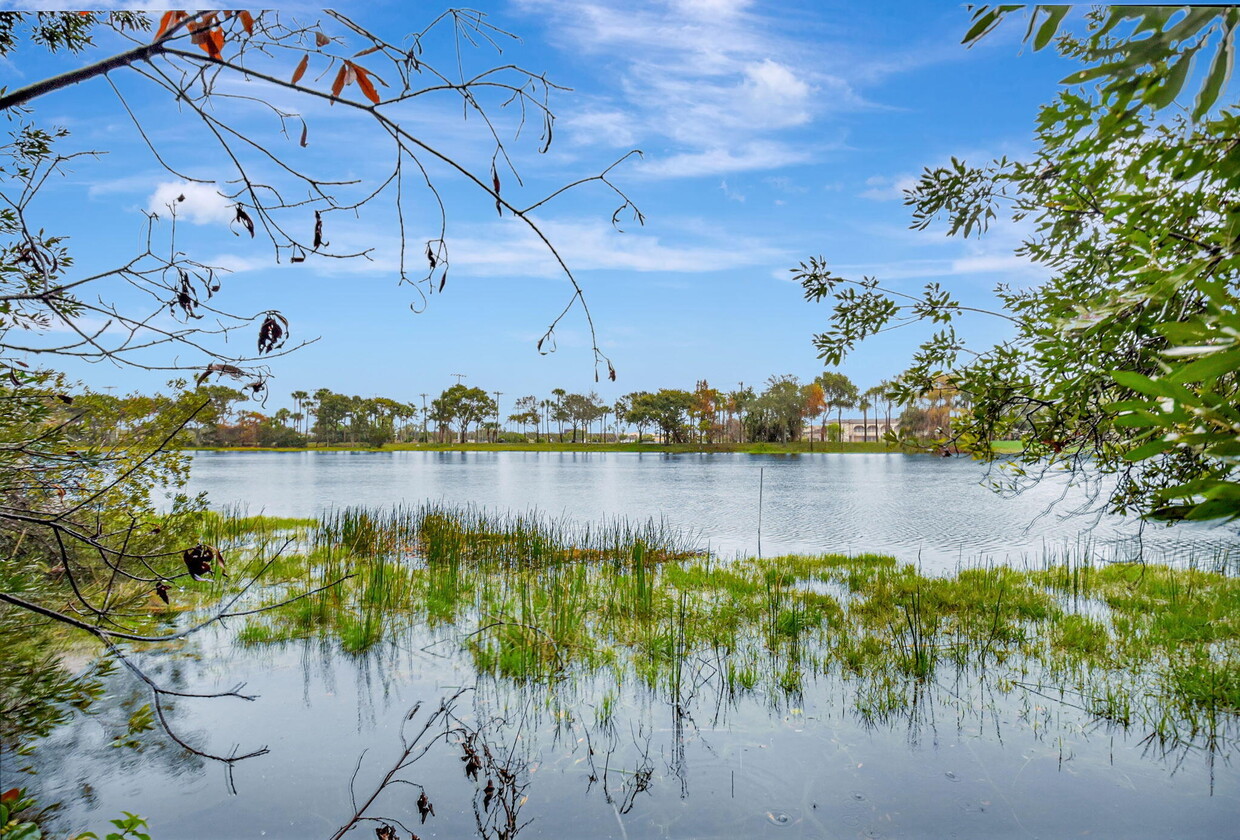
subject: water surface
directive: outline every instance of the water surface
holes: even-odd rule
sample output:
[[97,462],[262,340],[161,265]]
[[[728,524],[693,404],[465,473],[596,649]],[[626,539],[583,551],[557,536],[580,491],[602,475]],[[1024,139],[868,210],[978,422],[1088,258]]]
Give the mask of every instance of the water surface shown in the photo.
[[350,506],[384,507],[430,500],[518,511],[532,509],[585,522],[621,516],[639,520],[655,518],[697,535],[715,552],[758,554],[759,498],[761,494],[761,552],[768,555],[797,552],[880,552],[933,569],[953,569],[959,562],[1040,560],[1044,551],[1088,544],[1097,555],[1124,559],[1209,557],[1226,550],[1240,551],[1240,536],[1235,527],[1141,525],[1132,519],[1098,514],[1098,487],[1069,486],[1062,476],[1052,476],[1017,496],[998,495],[987,483],[999,473],[969,459],[887,454],[804,454],[784,456],[738,454],[451,452],[399,452],[195,453],[190,492],[206,491],[213,506],[242,505],[250,511],[285,516],[315,516],[326,509]]

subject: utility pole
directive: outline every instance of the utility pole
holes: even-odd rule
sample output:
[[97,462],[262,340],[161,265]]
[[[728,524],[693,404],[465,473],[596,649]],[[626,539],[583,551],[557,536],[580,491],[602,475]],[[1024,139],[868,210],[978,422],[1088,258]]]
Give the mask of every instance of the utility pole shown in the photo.
[[459,385],[464,378],[467,378],[467,375],[463,374],[455,373],[449,375],[457,378],[457,384]]
[[422,431],[421,440],[423,444],[427,443],[427,420],[428,414],[426,402],[428,394],[426,393],[420,393],[423,402],[422,415]]
[[500,430],[501,432],[500,407],[500,398],[503,392],[496,391],[491,393],[493,393],[496,399],[496,437],[495,442],[499,444]]

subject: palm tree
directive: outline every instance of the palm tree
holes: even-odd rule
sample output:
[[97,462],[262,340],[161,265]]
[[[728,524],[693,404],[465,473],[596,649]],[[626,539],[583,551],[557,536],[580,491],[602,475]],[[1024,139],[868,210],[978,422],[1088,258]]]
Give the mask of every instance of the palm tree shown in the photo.
[[[863,396],[869,407],[877,409],[877,406],[883,398],[885,385],[880,383],[868,389],[864,392]],[[876,440],[881,437],[877,432],[876,428]],[[877,416],[876,418],[876,425],[877,427]]]
[[554,388],[551,392],[556,399],[555,404],[555,418],[558,424],[558,432],[559,442],[563,443],[563,424],[564,418],[562,406],[563,401],[567,394],[566,390],[562,388]]
[[[309,394],[305,391],[299,390],[291,393],[291,396],[294,401],[297,414],[301,416],[299,419],[304,418],[305,414],[303,409],[304,405],[309,398]],[[308,428],[305,430],[308,432]]]

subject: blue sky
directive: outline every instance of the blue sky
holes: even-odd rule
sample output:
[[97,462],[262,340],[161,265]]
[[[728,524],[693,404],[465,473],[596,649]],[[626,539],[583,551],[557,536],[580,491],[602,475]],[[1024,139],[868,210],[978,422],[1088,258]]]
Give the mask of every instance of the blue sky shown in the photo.
[[[115,263],[140,245],[144,208],[158,211],[171,195],[186,194],[176,246],[202,262],[232,267],[219,299],[223,307],[246,313],[276,307],[292,321],[294,337],[320,340],[273,363],[273,409],[293,390],[319,388],[419,402],[456,381],[504,392],[504,404],[522,394],[596,389],[605,400],[635,390],[691,386],[699,379],[725,390],[787,372],[808,380],[822,370],[809,339],[828,316],[824,305],[807,303],[788,270],[813,254],[847,277],[875,276],[893,288],[912,291],[938,281],[968,303],[985,305],[995,284],[1035,283],[1039,271],[1011,256],[1022,231],[1005,223],[977,241],[948,240],[941,231],[911,232],[900,192],[923,169],[955,156],[977,161],[1030,154],[1034,116],[1071,67],[1052,53],[1021,47],[1017,23],[971,50],[959,45],[969,18],[964,6],[925,3],[747,2],[743,0],[488,0],[477,4],[492,23],[522,36],[499,56],[483,47],[463,57],[475,69],[512,61],[571,89],[552,93],[557,132],[549,153],[538,154],[538,125],[507,145],[525,186],[501,169],[505,195],[521,206],[569,181],[596,173],[632,148],[645,153],[615,168],[611,177],[644,212],[647,225],[609,223],[618,200],[595,183],[565,195],[534,213],[584,287],[603,349],[617,366],[618,382],[596,384],[585,321],[577,310],[561,322],[555,354],[539,355],[534,344],[572,291],[548,254],[517,221],[497,218],[488,196],[444,171],[431,172],[448,207],[449,282],[419,315],[409,311],[419,294],[396,281],[395,219],[386,205],[353,220],[330,216],[326,236],[337,247],[373,248],[374,261],[326,261],[276,266],[270,244],[231,233],[228,204],[208,185],[184,185],[152,159],[108,84],[99,79],[38,100],[33,119],[70,128],[69,148],[107,150],[49,186],[39,209],[44,227],[70,234],[80,271]],[[307,119],[309,146],[278,134],[278,123],[242,99],[220,103],[219,114],[318,174],[374,182],[391,168],[390,141],[342,110],[233,79],[226,91],[267,98]],[[192,177],[225,180],[229,172],[196,123],[132,72],[112,76],[164,157]],[[420,100],[399,113],[401,123],[482,174],[494,149],[477,118],[463,123],[459,104],[446,97]],[[842,368],[863,388],[899,372],[925,332],[910,328],[867,341]],[[345,13],[392,38],[421,27],[436,6],[373,2]],[[13,88],[74,64],[27,47],[0,66],[0,83]],[[154,390],[168,375],[81,365],[69,370],[93,387]],[[414,243],[436,228],[429,194],[412,196],[406,220]],[[979,347],[1003,336],[1003,325],[980,318],[967,324],[969,343]],[[428,43],[428,59],[452,61],[446,42]],[[496,107],[500,127],[511,135],[513,115]],[[311,23],[322,15],[287,10],[284,14]],[[340,24],[323,21],[328,35],[344,34]]]

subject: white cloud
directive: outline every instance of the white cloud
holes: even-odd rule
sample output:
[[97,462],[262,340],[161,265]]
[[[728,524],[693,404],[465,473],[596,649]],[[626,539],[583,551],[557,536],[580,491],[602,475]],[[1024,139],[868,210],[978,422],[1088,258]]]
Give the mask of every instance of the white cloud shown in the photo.
[[668,4],[643,0],[517,0],[520,6],[561,28],[553,34],[567,50],[600,56],[618,69],[615,82],[590,112],[566,122],[571,142],[641,146],[648,156],[642,172],[658,178],[691,177],[775,168],[812,159],[823,148],[805,135],[796,135],[829,113],[865,105],[839,68],[828,68],[830,51],[820,44],[803,43],[775,33],[779,22],[758,13],[759,6],[745,0],[673,0]]
[[188,182],[166,182],[158,185],[148,200],[147,210],[166,218],[173,213],[179,218],[198,224],[230,223],[237,214],[233,204],[212,185]]
[[[790,259],[789,254],[759,241],[733,237],[702,241],[702,237],[695,237],[694,245],[668,244],[661,236],[648,233],[618,233],[606,223],[591,222],[540,221],[539,225],[574,271],[597,270],[619,270],[639,272],[700,273],[744,266],[765,265]],[[557,277],[562,272],[544,244],[520,223],[512,221],[496,222],[450,239],[452,265],[468,274]]]
[[903,200],[905,191],[911,189],[916,186],[918,179],[917,175],[907,174],[901,174],[893,176],[874,176],[866,180],[866,185],[870,188],[858,194],[859,197],[877,201]]
[[726,180],[720,182],[720,189],[728,199],[736,202],[743,203],[746,201],[746,196],[733,188],[731,188]]
[[694,152],[676,154],[643,162],[635,167],[635,171],[644,175],[659,177],[686,177],[771,169],[793,164],[806,162],[811,158],[810,150],[776,142],[762,141],[745,144],[732,148],[721,146]]
[[630,148],[637,144],[638,140],[635,130],[632,116],[620,110],[609,111],[588,111],[563,118],[563,126],[566,130],[566,134],[574,144],[594,146],[601,145]]

